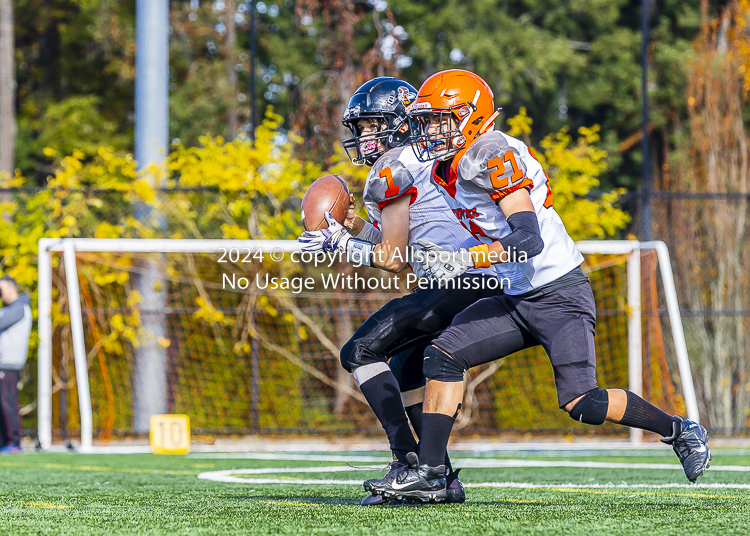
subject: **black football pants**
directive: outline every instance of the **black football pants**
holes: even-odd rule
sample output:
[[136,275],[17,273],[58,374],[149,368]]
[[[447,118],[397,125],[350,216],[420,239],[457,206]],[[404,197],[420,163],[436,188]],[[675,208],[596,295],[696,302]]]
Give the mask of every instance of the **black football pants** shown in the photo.
[[391,367],[403,392],[425,384],[422,372],[423,348],[449,326],[457,314],[480,299],[502,294],[502,290],[494,287],[497,281],[496,277],[489,275],[465,275],[459,277],[470,280],[471,284],[464,284],[459,288],[431,288],[419,289],[405,296],[391,300],[362,324],[341,350],[341,364],[349,373],[361,366],[391,360]]
[[508,356],[523,349],[541,345],[548,355],[553,368],[558,397],[558,404],[561,408],[582,394],[597,388],[596,375],[596,357],[594,340],[596,321],[596,307],[590,284],[585,283],[554,290],[549,294],[526,299],[506,294],[476,303],[456,316],[451,325],[432,343],[451,356],[464,370]]

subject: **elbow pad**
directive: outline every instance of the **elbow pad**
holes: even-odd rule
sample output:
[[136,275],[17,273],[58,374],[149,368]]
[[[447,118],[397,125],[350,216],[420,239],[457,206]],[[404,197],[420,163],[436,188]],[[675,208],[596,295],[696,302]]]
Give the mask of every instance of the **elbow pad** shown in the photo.
[[512,232],[499,240],[505,250],[509,252],[511,247],[518,253],[525,252],[528,259],[541,253],[544,247],[544,243],[541,237],[538,219],[535,212],[524,211],[512,214],[506,219]]

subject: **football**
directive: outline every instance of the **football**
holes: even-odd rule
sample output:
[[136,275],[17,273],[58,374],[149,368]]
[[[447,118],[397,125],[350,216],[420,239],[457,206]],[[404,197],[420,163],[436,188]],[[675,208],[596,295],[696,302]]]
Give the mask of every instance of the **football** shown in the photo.
[[350,198],[348,187],[345,182],[340,176],[330,174],[317,179],[307,190],[302,198],[301,215],[303,225],[307,231],[319,230],[328,226],[325,217],[325,212],[330,212],[336,221],[343,223],[349,206]]

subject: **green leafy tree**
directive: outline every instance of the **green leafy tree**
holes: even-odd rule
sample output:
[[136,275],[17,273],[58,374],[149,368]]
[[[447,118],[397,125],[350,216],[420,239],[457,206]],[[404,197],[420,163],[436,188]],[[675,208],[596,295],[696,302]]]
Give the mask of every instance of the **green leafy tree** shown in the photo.
[[[405,76],[417,84],[434,71],[452,68],[462,68],[475,71],[486,79],[495,93],[496,104],[503,107],[510,118],[523,106],[535,118],[537,127],[532,137],[538,144],[544,133],[555,132],[565,125],[572,129],[599,123],[610,163],[602,179],[606,185],[634,188],[639,184],[641,156],[638,144],[641,119],[639,0],[626,0],[560,3],[552,0],[517,0],[498,3],[490,0],[458,0],[414,2],[410,0],[390,0],[396,22],[403,27],[405,38],[401,44]],[[684,93],[686,82],[683,66],[692,56],[692,40],[699,28],[699,0],[681,1],[670,0],[659,4],[650,18],[651,33],[649,46],[651,126],[656,130],[656,159],[661,160],[660,146],[668,142],[671,129],[686,117],[686,108],[675,97]]]

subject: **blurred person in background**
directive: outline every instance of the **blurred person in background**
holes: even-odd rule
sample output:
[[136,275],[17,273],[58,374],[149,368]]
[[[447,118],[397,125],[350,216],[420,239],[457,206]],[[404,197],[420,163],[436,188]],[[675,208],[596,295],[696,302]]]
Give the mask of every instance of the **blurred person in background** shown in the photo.
[[4,305],[0,308],[0,454],[11,454],[20,453],[21,425],[17,387],[20,371],[25,364],[27,358],[29,339],[32,326],[32,316],[29,296],[23,292],[19,294],[16,281],[7,274],[0,278],[0,296]]

